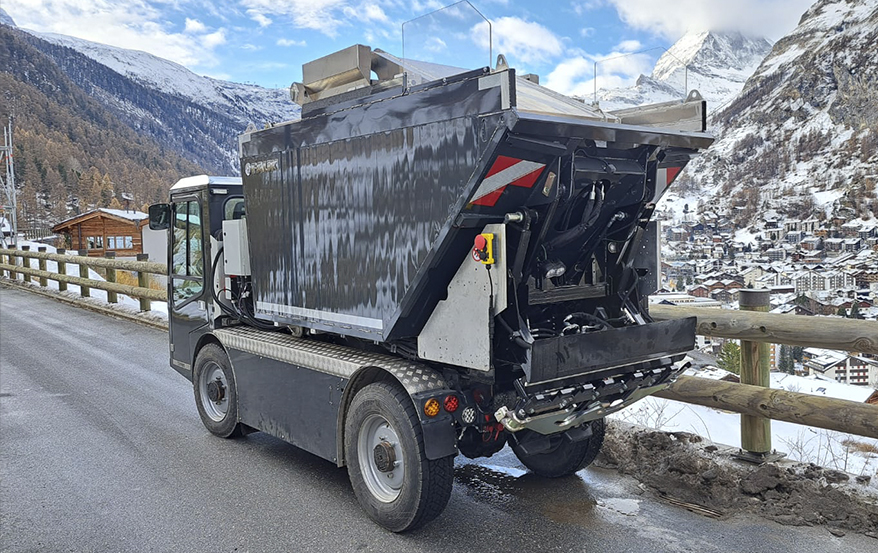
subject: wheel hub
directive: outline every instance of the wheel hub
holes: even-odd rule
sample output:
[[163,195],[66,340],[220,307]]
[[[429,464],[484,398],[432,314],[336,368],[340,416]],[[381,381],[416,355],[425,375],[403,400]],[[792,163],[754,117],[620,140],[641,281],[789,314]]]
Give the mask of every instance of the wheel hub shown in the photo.
[[225,396],[225,387],[219,379],[215,379],[217,380],[212,381],[207,384],[207,393],[208,397],[212,402],[217,403],[221,402]]
[[376,445],[373,451],[373,457],[376,467],[380,472],[385,473],[392,471],[395,465],[396,458],[394,449],[392,445],[386,441],[383,441]]

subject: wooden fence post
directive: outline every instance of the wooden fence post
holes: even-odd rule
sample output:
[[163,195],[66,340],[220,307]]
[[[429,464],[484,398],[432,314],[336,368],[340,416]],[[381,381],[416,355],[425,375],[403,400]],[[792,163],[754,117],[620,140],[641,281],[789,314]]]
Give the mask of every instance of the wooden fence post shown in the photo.
[[[79,275],[81,278],[88,279],[89,277],[89,270],[87,266],[83,263],[79,263]],[[86,286],[80,286],[80,293],[81,297],[90,297],[90,288]],[[79,256],[87,257],[88,253],[88,249],[82,249],[77,251]]]
[[[13,266],[13,267],[18,265],[18,261],[15,252],[18,248],[18,244],[10,251],[9,258],[9,265]],[[10,271],[10,277],[13,281],[18,279],[18,272],[14,269]]]
[[[770,349],[769,343],[741,340],[741,369],[740,380],[742,384],[747,384],[770,388]],[[741,415],[741,437],[742,449],[752,456],[763,457],[771,452],[771,431],[770,420],[766,418],[748,415]],[[765,289],[741,289],[739,293],[739,310],[767,312],[770,310],[770,292]]]
[[[6,264],[7,257],[8,257],[4,249],[4,251],[0,251],[0,264]],[[7,271],[4,269],[5,270],[0,270],[0,277],[6,276]],[[11,271],[9,276],[11,277]]]
[[[47,270],[47,262],[45,258],[40,258],[38,261],[39,270],[46,272]],[[44,276],[39,276],[39,282],[41,287],[48,287],[48,278]],[[48,247],[44,246],[38,246],[38,252],[42,253],[46,253]]]
[[[107,267],[106,270],[106,281],[116,283],[116,269]],[[107,299],[109,303],[118,303],[118,297],[116,292],[107,291]],[[116,255],[116,251],[106,251],[104,255],[106,259],[115,259]]]
[[[143,271],[137,271],[138,286],[142,288],[149,288],[149,274]],[[139,298],[140,308],[141,311],[151,311],[151,301],[147,298]],[[136,259],[138,261],[148,261],[149,258],[148,254],[137,254]]]
[[[58,260],[57,263],[57,273],[61,275],[66,275],[66,262]],[[59,291],[67,291],[67,283],[59,280],[58,283],[58,287]],[[66,249],[62,248],[58,248],[56,251],[57,254],[62,255],[66,254]]]
[[[21,256],[22,262],[22,266],[27,268],[31,268],[30,263],[30,257]],[[22,273],[23,280],[26,282],[31,282],[31,278],[29,274]],[[30,246],[28,245],[21,246],[22,251],[27,252],[30,250]]]

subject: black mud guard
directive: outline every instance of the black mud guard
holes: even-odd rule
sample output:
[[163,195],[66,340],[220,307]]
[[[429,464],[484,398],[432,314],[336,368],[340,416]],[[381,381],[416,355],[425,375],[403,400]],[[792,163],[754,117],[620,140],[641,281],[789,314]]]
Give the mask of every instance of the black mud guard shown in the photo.
[[[444,411],[443,400],[447,395],[455,393],[451,390],[433,390],[431,391],[411,396],[421,424],[424,442],[425,455],[430,460],[434,460],[449,456],[455,456],[459,453],[457,445],[458,432],[455,428],[453,416]],[[436,398],[440,405],[440,414],[434,417],[429,417],[425,414],[424,405],[430,398]]]

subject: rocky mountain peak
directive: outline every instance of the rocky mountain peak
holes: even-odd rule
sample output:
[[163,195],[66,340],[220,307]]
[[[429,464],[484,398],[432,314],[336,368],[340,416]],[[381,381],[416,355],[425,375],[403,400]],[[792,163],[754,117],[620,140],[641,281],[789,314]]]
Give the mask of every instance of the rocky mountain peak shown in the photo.
[[719,73],[723,76],[736,73],[746,80],[755,68],[770,51],[772,45],[770,41],[762,37],[748,37],[739,32],[698,31],[685,34],[657,61],[652,77],[657,80],[669,80],[675,72],[686,66],[690,72],[707,76]]
[[739,93],[747,79],[771,49],[771,42],[762,37],[748,37],[738,32],[692,31],[684,35],[659,58],[650,76],[641,75],[633,87],[598,91],[598,95],[602,108],[610,110],[683,98],[688,90],[698,89],[711,108],[725,104]]
[[703,156],[691,163],[678,181],[681,190],[715,211],[725,214],[740,224],[751,224],[755,217],[782,217],[848,220],[872,220],[878,213],[875,166],[878,162],[878,100],[873,93],[878,86],[878,60],[873,51],[878,39],[878,0],[819,0],[805,13],[796,29],[778,41],[746,83],[741,93],[713,118],[718,139]]

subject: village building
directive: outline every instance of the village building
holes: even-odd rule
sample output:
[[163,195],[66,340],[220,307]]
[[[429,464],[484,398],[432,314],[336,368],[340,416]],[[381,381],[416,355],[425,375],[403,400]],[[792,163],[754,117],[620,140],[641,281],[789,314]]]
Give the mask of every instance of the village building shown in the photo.
[[132,257],[143,252],[142,232],[148,221],[148,215],[142,212],[103,208],[98,208],[62,221],[52,227],[52,233],[64,235],[66,248],[73,250],[87,250],[90,257],[99,257],[110,251],[116,252],[117,257]]
[[803,359],[804,365],[811,375],[816,375],[847,384],[878,387],[878,361],[855,355],[850,355],[844,352],[817,348],[806,348],[803,353]]

